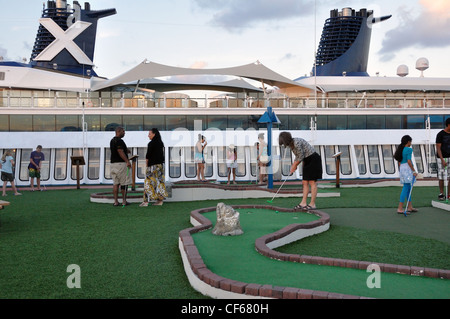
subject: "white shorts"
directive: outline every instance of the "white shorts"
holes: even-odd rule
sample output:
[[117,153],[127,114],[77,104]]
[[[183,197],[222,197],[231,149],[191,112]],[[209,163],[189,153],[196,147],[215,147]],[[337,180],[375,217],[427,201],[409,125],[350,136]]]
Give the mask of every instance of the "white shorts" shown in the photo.
[[227,159],[226,165],[227,163],[227,168],[237,168],[237,162],[235,161],[228,161]]
[[445,169],[444,166],[443,168],[442,162],[439,157],[438,159],[437,157],[437,169],[438,179],[441,180],[445,180],[445,171],[447,171],[447,180],[449,180],[450,174],[450,162],[448,158],[444,158],[444,159],[448,164]]

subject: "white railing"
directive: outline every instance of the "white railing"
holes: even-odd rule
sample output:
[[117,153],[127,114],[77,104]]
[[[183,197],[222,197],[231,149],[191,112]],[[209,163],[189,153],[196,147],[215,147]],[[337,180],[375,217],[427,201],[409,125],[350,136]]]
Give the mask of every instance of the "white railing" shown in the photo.
[[[84,107],[91,108],[206,108],[266,108],[266,99],[206,98],[109,98],[104,98],[100,97],[92,98],[84,98],[80,96],[72,97],[59,97],[55,96],[45,97],[25,97],[7,96],[0,97],[0,107],[13,108],[82,108],[84,102]],[[272,108],[331,108],[342,108],[346,109],[361,108],[403,108],[407,109],[412,108],[450,108],[450,98],[377,98],[368,97],[363,99],[359,98],[340,98],[330,97],[328,98],[321,98],[316,101],[314,98],[269,98],[268,103]]]

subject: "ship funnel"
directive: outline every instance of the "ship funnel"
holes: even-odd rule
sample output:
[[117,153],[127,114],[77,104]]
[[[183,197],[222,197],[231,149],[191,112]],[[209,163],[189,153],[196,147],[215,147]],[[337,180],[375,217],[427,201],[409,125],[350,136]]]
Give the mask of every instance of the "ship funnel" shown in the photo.
[[[94,54],[98,20],[105,17],[116,14],[116,9],[98,10],[92,11],[89,3],[85,3],[84,9],[82,9],[78,1],[73,1],[73,6],[68,5],[66,0],[56,0],[54,1],[47,1],[47,8],[44,8],[31,57],[31,66],[55,70],[54,66],[57,65],[57,70],[65,72],[86,75],[88,71],[95,76],[93,69]],[[68,33],[69,28],[74,28]]]
[[342,76],[345,71],[346,76],[368,76],[367,69],[371,35],[372,30],[371,25],[374,23],[384,21],[392,16],[385,16],[381,18],[373,18],[373,11],[364,8],[359,11],[349,8],[343,8],[340,13],[336,8],[330,12],[330,18],[326,20],[317,52],[315,65],[312,72],[318,76]]

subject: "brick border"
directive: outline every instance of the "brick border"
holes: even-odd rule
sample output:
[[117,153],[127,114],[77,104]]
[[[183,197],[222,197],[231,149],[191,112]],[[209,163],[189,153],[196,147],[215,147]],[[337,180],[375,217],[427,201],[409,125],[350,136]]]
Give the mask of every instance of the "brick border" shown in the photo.
[[[191,221],[199,225],[179,232],[180,249],[183,249],[192,272],[199,280],[215,289],[242,295],[248,298],[298,299],[369,299],[362,296],[357,296],[289,287],[281,287],[240,282],[225,278],[211,272],[204,263],[194,242],[192,235],[212,228],[212,222],[202,215],[208,212],[215,211],[217,207],[211,207],[191,211]],[[398,273],[407,275],[446,279],[450,279],[450,270],[436,269],[411,266],[395,265],[371,262],[311,256],[280,253],[268,247],[270,243],[285,237],[298,230],[313,229],[329,224],[330,220],[329,214],[316,210],[310,213],[317,215],[321,219],[305,224],[291,224],[276,232],[256,239],[255,248],[261,254],[270,258],[284,261],[360,269],[365,270],[372,264],[377,264],[383,272]],[[294,212],[294,210],[285,208],[265,205],[235,205],[233,209],[269,209],[284,212]]]

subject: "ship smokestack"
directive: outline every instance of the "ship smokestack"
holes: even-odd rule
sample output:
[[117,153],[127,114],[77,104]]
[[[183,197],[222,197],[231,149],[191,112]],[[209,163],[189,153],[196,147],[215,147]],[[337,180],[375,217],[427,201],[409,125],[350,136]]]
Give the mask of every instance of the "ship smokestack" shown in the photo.
[[330,11],[330,18],[326,20],[316,56],[316,62],[313,68],[312,74],[319,76],[341,76],[345,74],[348,76],[368,76],[367,68],[371,34],[372,30],[371,25],[375,23],[385,21],[392,16],[387,16],[379,18],[373,18],[373,11],[363,8],[359,12],[347,6],[340,11],[336,9]]
[[[73,9],[66,0],[49,0],[47,3],[47,9],[44,7],[31,57],[31,66],[65,72],[85,75],[88,71],[94,75],[93,64],[98,20],[116,14],[116,9],[96,10],[91,10],[90,4],[86,2],[83,10],[78,1],[73,1]],[[84,22],[83,29],[71,42],[58,41],[55,37],[54,32],[59,27],[60,33],[67,31],[75,22]],[[44,24],[49,19],[53,20],[54,24],[49,27],[53,30],[48,30]],[[81,54],[74,50],[77,46],[82,52]],[[45,49],[53,45],[53,51]]]

